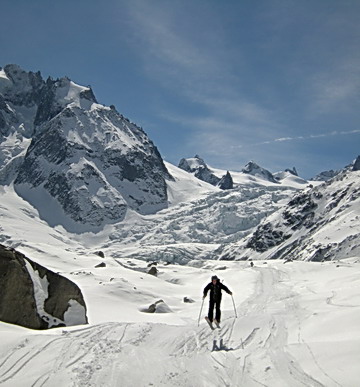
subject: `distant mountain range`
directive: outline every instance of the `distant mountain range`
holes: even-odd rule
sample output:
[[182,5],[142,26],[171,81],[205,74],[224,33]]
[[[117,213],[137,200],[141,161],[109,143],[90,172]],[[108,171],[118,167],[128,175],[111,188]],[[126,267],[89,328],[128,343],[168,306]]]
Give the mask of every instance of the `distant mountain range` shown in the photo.
[[[164,161],[157,149],[144,130],[128,120],[112,106],[108,107],[98,103],[90,87],[81,86],[66,78],[44,80],[40,73],[26,72],[16,65],[6,65],[0,72],[0,186],[5,187],[2,199],[8,203],[1,216],[6,217],[13,206],[24,207],[19,200],[24,199],[38,212],[31,217],[39,218],[52,228],[61,226],[70,233],[79,234],[89,231],[96,233],[110,227],[112,233],[103,237],[102,250],[110,243],[119,243],[119,249],[131,257],[187,263],[195,259],[225,259],[285,258],[293,255],[297,259],[333,259],[342,245],[348,256],[350,245],[358,246],[358,232],[340,223],[356,222],[359,203],[359,158],[342,170],[324,172],[309,182],[299,177],[295,168],[273,173],[250,160],[239,172],[212,168],[199,156],[181,159],[178,168]],[[0,241],[15,245],[13,233],[5,228],[1,229]],[[335,235],[333,225],[344,231]]]
[[[268,182],[278,184],[292,185],[288,180],[292,180],[297,183],[306,185],[307,181],[299,177],[295,168],[291,169],[285,169],[285,171],[279,172],[273,174],[253,161],[249,161],[240,172],[224,171],[210,167],[206,163],[200,156],[197,155],[192,158],[185,158],[181,159],[178,167],[192,174],[199,179],[215,186],[218,186],[223,189],[231,189],[235,186],[243,184],[251,183],[251,177],[255,177],[258,182],[264,181],[262,183]],[[221,187],[220,181],[225,178],[226,175],[229,181],[231,177],[231,183]]]

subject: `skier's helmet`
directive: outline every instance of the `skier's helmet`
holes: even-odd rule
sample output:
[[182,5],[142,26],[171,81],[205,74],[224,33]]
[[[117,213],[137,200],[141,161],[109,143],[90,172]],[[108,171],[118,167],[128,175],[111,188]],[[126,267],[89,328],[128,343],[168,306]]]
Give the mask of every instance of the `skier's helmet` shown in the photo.
[[211,280],[219,280],[219,278],[215,275],[211,277]]

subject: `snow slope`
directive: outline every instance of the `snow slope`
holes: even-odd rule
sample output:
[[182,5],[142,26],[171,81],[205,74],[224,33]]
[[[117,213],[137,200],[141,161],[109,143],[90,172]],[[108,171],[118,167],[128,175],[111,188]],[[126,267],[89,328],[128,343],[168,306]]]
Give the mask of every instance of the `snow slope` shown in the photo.
[[[39,218],[37,211],[16,195],[11,186],[5,186],[0,191],[1,242],[15,247],[30,258],[74,281],[81,289],[87,305],[89,324],[84,326],[57,328],[45,331],[36,331],[0,323],[0,386],[130,386],[259,386],[333,386],[356,387],[360,376],[360,334],[358,328],[360,321],[360,256],[354,256],[343,260],[324,263],[272,261],[256,261],[253,268],[246,262],[228,262],[187,258],[185,266],[159,260],[157,277],[147,274],[149,264],[143,259],[156,258],[151,252],[161,248],[152,237],[161,242],[161,222],[184,218],[178,231],[192,220],[194,224],[218,207],[208,206],[224,199],[229,207],[233,193],[215,192],[191,203],[181,203],[156,215],[147,216],[131,215],[122,226],[133,230],[136,239],[136,222],[149,223],[149,229],[138,229],[139,235],[146,230],[143,239],[149,231],[148,242],[124,237],[123,241],[113,233],[122,227],[107,226],[101,233],[70,234],[60,226],[52,228]],[[223,315],[221,330],[211,331],[203,318],[206,314],[207,299],[200,315],[202,290],[213,274],[217,274],[233,292],[237,315],[236,319],[231,297],[224,293],[222,305]],[[211,243],[190,243],[184,243],[185,249],[203,251],[206,247],[212,251]],[[164,301],[157,313],[145,313],[146,308],[160,300]],[[261,205],[253,191],[254,207]],[[106,254],[102,259],[97,253],[100,247]],[[107,267],[95,268],[98,263],[105,263]],[[184,297],[195,300],[185,304]],[[257,197],[270,194],[264,190]],[[136,251],[143,260],[136,259]],[[243,203],[249,208],[250,200]],[[270,202],[270,195],[263,203]],[[352,252],[350,246],[345,254]],[[133,258],[127,255],[132,250]]]
[[[48,331],[36,332],[0,323],[1,346],[0,353],[0,385],[9,386],[186,386],[297,386],[357,386],[360,375],[358,367],[360,359],[360,336],[358,328],[360,321],[360,259],[348,259],[340,264],[296,262],[284,265],[281,261],[259,262],[252,269],[247,263],[231,262],[219,270],[217,262],[211,262],[200,268],[172,265],[160,265],[158,278],[138,271],[144,265],[135,259],[126,263],[132,268],[126,268],[113,262],[105,269],[83,268],[82,272],[70,274],[76,279],[87,296],[91,323],[87,326],[59,328]],[[221,330],[211,331],[202,317],[198,326],[202,290],[212,273],[217,273],[233,291],[238,317],[235,318],[231,297],[223,296],[223,318]],[[141,313],[142,307],[162,297],[173,313]],[[189,304],[181,302],[185,295],[197,302]],[[206,314],[206,303],[201,315]]]

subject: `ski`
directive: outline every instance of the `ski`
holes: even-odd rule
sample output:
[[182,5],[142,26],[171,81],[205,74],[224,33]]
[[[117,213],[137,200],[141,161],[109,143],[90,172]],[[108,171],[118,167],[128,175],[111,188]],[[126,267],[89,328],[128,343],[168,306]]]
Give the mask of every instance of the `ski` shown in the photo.
[[220,323],[215,319],[214,318],[214,322],[216,326],[216,327],[220,329],[221,327],[220,328]]
[[213,330],[215,329],[212,323],[206,315],[205,319],[207,322],[210,328]]

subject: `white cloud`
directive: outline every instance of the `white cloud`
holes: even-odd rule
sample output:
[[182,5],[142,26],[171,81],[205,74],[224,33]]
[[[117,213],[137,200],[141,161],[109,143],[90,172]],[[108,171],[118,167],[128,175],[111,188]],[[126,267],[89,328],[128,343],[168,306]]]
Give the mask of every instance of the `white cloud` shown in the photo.
[[304,140],[308,140],[320,138],[326,138],[334,136],[351,135],[355,134],[360,133],[360,130],[355,129],[357,130],[341,131],[334,131],[323,133],[312,134],[304,136],[287,137],[277,138],[276,138],[272,140],[265,141],[252,144],[247,144],[247,146],[253,146],[271,144],[279,142],[295,141]]

